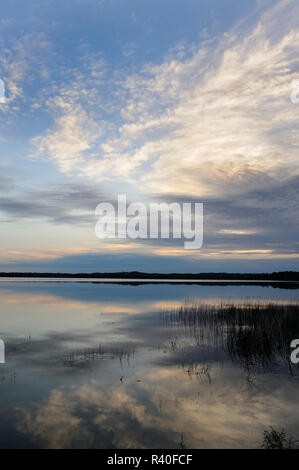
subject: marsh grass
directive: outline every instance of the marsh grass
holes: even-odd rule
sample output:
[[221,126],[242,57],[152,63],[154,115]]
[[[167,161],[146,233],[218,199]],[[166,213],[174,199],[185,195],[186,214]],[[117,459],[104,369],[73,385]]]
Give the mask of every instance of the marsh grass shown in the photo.
[[281,431],[276,430],[270,425],[269,430],[264,430],[264,437],[263,442],[261,447],[265,449],[299,449],[299,442],[292,437],[287,437],[284,429],[280,430]]
[[244,366],[248,370],[259,367],[266,369],[272,369],[278,366],[281,360],[288,365],[289,371],[293,375],[293,369],[290,359],[290,343],[292,339],[299,337],[299,304],[277,304],[273,303],[263,304],[249,304],[236,305],[222,304],[218,306],[212,306],[195,302],[184,304],[176,309],[166,310],[161,314],[162,326],[170,328],[178,328],[184,331],[186,335],[191,336],[196,340],[197,346],[208,345],[219,351],[226,351],[232,360]]
[[211,365],[200,365],[196,363],[192,363],[187,366],[183,365],[182,366],[182,367],[184,371],[189,377],[191,379],[194,377],[200,381],[201,383],[206,382],[211,383],[211,373],[210,375],[211,369]]
[[130,360],[134,357],[135,353],[135,347],[129,345],[115,346],[116,347],[104,345],[98,344],[100,345],[96,348],[88,348],[80,350],[74,350],[64,355],[62,359],[64,364],[68,367],[74,367],[83,365],[93,361],[106,358],[113,359],[118,359],[122,365],[123,360],[129,364]]

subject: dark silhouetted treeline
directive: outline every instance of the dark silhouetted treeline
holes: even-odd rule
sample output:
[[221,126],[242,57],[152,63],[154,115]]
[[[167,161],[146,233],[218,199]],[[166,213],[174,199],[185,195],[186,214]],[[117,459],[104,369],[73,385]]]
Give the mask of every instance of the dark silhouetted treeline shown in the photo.
[[1,272],[0,277],[18,277],[69,278],[108,278],[112,279],[116,278],[127,279],[150,279],[173,280],[177,279],[190,280],[219,280],[254,281],[299,281],[299,272],[293,271],[289,271],[266,273],[260,273],[256,274],[252,273],[199,273],[195,274],[189,273],[147,273],[135,271],[127,272],[123,271],[110,273],[105,272],[85,273],[54,273],[32,272]]

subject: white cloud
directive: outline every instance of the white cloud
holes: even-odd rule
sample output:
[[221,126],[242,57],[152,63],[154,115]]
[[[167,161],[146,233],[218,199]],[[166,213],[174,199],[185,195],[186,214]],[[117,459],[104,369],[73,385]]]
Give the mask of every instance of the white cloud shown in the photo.
[[[261,16],[258,24],[252,25],[252,18],[225,35],[217,42],[206,41],[197,51],[180,51],[160,65],[147,64],[139,73],[94,88],[91,94],[73,86],[75,93],[80,93],[79,104],[77,98],[64,104],[57,99],[53,101],[59,113],[52,128],[44,135],[33,139],[39,154],[55,161],[63,172],[71,171],[98,181],[107,179],[124,180],[149,192],[186,194],[195,196],[233,194],[259,188],[298,173],[298,141],[297,132],[298,108],[290,102],[290,86],[292,79],[298,78],[299,29],[298,20],[299,6],[295,1],[286,0],[278,3]],[[108,90],[110,99],[103,97]]]
[[23,90],[25,83],[28,86],[32,79],[32,70],[36,74],[41,76],[47,74],[47,70],[44,61],[45,52],[49,50],[50,44],[43,33],[33,33],[24,35],[19,39],[14,40],[9,47],[5,45],[4,37],[0,43],[1,50],[0,53],[0,64],[1,78],[5,81],[7,94],[5,102],[7,106],[3,106],[2,110],[10,111],[14,109],[11,106],[18,98],[25,99]]
[[61,100],[59,105],[63,110],[63,114],[55,119],[54,127],[45,135],[41,137],[37,137],[32,140],[37,149],[39,154],[49,154],[53,160],[57,162],[61,171],[66,173],[72,171],[74,167],[79,165],[85,162],[85,155],[92,147],[93,143],[97,140],[100,135],[100,127],[95,124],[80,105],[72,106]]

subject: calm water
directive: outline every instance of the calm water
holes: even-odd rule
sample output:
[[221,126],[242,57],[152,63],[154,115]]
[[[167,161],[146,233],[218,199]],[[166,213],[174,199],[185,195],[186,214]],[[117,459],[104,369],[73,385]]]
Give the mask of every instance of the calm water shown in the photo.
[[[270,301],[281,305],[296,304],[299,298],[299,290],[247,285],[228,286],[155,284],[137,285],[103,284],[88,282],[18,282],[2,280],[0,284],[0,336],[6,343],[6,364],[0,364],[0,447],[27,448],[163,448],[236,448],[259,447],[262,442],[264,429],[271,425],[276,428],[285,428],[288,434],[299,438],[299,386],[297,366],[293,367],[291,373],[287,362],[279,358],[270,365],[258,364],[250,368],[244,366],[244,362],[226,350],[223,340],[226,332],[224,327],[201,332],[184,321],[175,321],[169,312],[187,302],[199,302],[206,306],[225,304],[266,304]],[[299,331],[292,331],[292,338],[299,338]]]

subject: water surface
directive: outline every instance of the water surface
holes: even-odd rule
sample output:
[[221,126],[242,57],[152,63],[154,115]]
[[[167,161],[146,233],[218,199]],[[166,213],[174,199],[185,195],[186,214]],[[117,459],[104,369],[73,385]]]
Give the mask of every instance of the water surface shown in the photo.
[[[296,305],[299,291],[295,289],[284,289],[261,285],[144,284],[138,285],[70,281],[66,282],[34,279],[34,283],[23,279],[16,282],[10,279],[0,283],[0,336],[6,344],[6,364],[0,364],[0,447],[27,448],[234,448],[260,447],[264,430],[270,425],[276,428],[285,428],[289,435],[299,436],[298,382],[297,365],[290,368],[285,352],[275,359],[269,354],[248,363],[239,356],[226,349],[227,325],[215,323],[211,329],[172,314],[184,304],[199,304],[210,308],[221,305],[266,305],[270,302],[281,306]],[[290,333],[291,339],[299,337],[295,321],[295,326]]]

